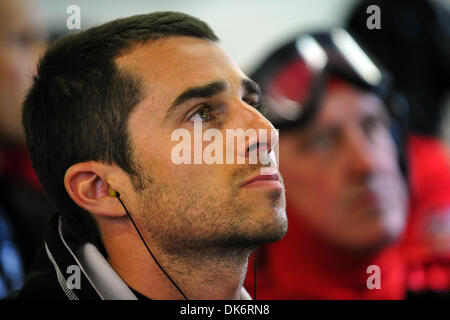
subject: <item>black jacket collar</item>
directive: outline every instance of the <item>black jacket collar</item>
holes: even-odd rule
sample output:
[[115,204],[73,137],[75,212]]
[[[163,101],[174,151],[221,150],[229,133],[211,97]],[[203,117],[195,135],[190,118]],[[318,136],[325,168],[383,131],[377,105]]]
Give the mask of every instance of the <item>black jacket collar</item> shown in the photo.
[[23,288],[18,295],[18,299],[38,299],[101,300],[106,299],[123,300],[136,300],[136,297],[126,284],[112,268],[101,253],[98,248],[82,236],[83,231],[68,222],[64,215],[56,214],[50,220],[47,230],[44,244],[41,249]]

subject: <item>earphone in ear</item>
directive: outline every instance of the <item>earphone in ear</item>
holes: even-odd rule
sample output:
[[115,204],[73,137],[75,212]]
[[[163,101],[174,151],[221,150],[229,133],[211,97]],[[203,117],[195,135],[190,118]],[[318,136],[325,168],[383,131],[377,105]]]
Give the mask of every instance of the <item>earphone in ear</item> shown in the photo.
[[113,197],[117,197],[118,196],[118,192],[117,192],[114,190],[110,188],[108,190],[109,195]]

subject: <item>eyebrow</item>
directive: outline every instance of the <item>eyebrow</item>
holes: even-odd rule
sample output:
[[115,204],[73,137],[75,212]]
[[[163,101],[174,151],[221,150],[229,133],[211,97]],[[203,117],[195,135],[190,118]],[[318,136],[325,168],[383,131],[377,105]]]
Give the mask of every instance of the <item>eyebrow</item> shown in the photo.
[[242,85],[244,88],[246,92],[246,94],[255,94],[259,97],[261,97],[262,93],[262,92],[258,84],[254,81],[250,79],[243,79],[242,81]]
[[[192,99],[203,98],[209,98],[222,92],[226,90],[229,86],[225,81],[219,80],[207,84],[203,86],[193,87],[187,89],[180,94],[174,101],[169,108],[166,113],[166,119],[170,116],[177,107],[186,102]],[[247,94],[255,94],[261,97],[261,90],[259,86],[253,80],[244,78],[242,81],[242,85]]]
[[193,87],[187,89],[180,94],[171,105],[167,111],[166,118],[173,112],[176,107],[184,103],[189,100],[199,98],[208,98],[226,90],[229,86],[223,81],[214,81],[203,86]]

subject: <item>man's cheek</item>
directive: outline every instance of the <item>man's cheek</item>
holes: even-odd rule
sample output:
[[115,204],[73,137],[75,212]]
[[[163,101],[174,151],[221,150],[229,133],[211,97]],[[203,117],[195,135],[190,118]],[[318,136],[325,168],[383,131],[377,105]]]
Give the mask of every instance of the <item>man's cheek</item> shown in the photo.
[[386,172],[394,172],[399,171],[398,156],[397,148],[392,140],[389,136],[383,135],[377,141],[377,147],[374,151],[372,156],[376,161],[378,168]]
[[199,177],[202,177],[202,171],[200,166],[185,164],[173,165],[175,164],[169,164],[161,170],[165,170],[165,175],[166,183],[170,182],[176,184],[188,184],[192,185],[198,182]]
[[343,197],[339,197],[340,190],[335,188],[333,184],[328,184],[324,182],[316,180],[311,180],[302,186],[303,191],[301,196],[305,205],[310,211],[319,213],[324,212],[330,213],[331,212],[339,209],[342,205],[342,201],[338,201]]

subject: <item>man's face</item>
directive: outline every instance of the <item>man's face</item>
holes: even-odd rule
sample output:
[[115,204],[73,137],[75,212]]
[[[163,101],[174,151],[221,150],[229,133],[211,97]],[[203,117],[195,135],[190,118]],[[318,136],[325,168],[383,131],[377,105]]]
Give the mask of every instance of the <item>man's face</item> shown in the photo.
[[[194,137],[194,121],[201,121],[203,130],[214,128],[226,135],[225,129],[273,129],[272,125],[253,107],[260,99],[246,77],[227,54],[215,44],[209,41],[188,37],[172,37],[136,47],[129,53],[117,59],[118,67],[137,73],[145,82],[146,98],[132,110],[128,124],[128,130],[133,150],[133,158],[146,182],[144,188],[136,193],[128,182],[128,206],[139,222],[148,232],[148,236],[168,252],[183,254],[186,249],[252,247],[262,242],[279,240],[287,230],[283,184],[275,183],[241,186],[245,181],[260,174],[261,165],[239,164],[175,164],[172,160],[172,149],[179,143],[170,139],[175,129],[186,128]],[[230,148],[230,144],[224,143],[224,153]],[[192,153],[194,148],[192,140]]]
[[354,251],[368,250],[377,248],[399,235],[403,228],[405,221],[406,190],[396,159],[396,150],[388,129],[388,117],[380,100],[376,96],[343,84],[327,92],[320,110],[311,124],[301,131],[284,134],[280,139],[280,168],[285,178],[287,200],[301,219],[323,238],[336,246]]
[[2,0],[0,3],[0,138],[9,142],[22,143],[24,139],[24,134],[21,122],[21,113],[22,109],[21,105],[26,91],[31,83],[32,77],[35,71],[38,58],[45,46],[43,34],[30,8],[25,7],[25,3],[21,1]]

